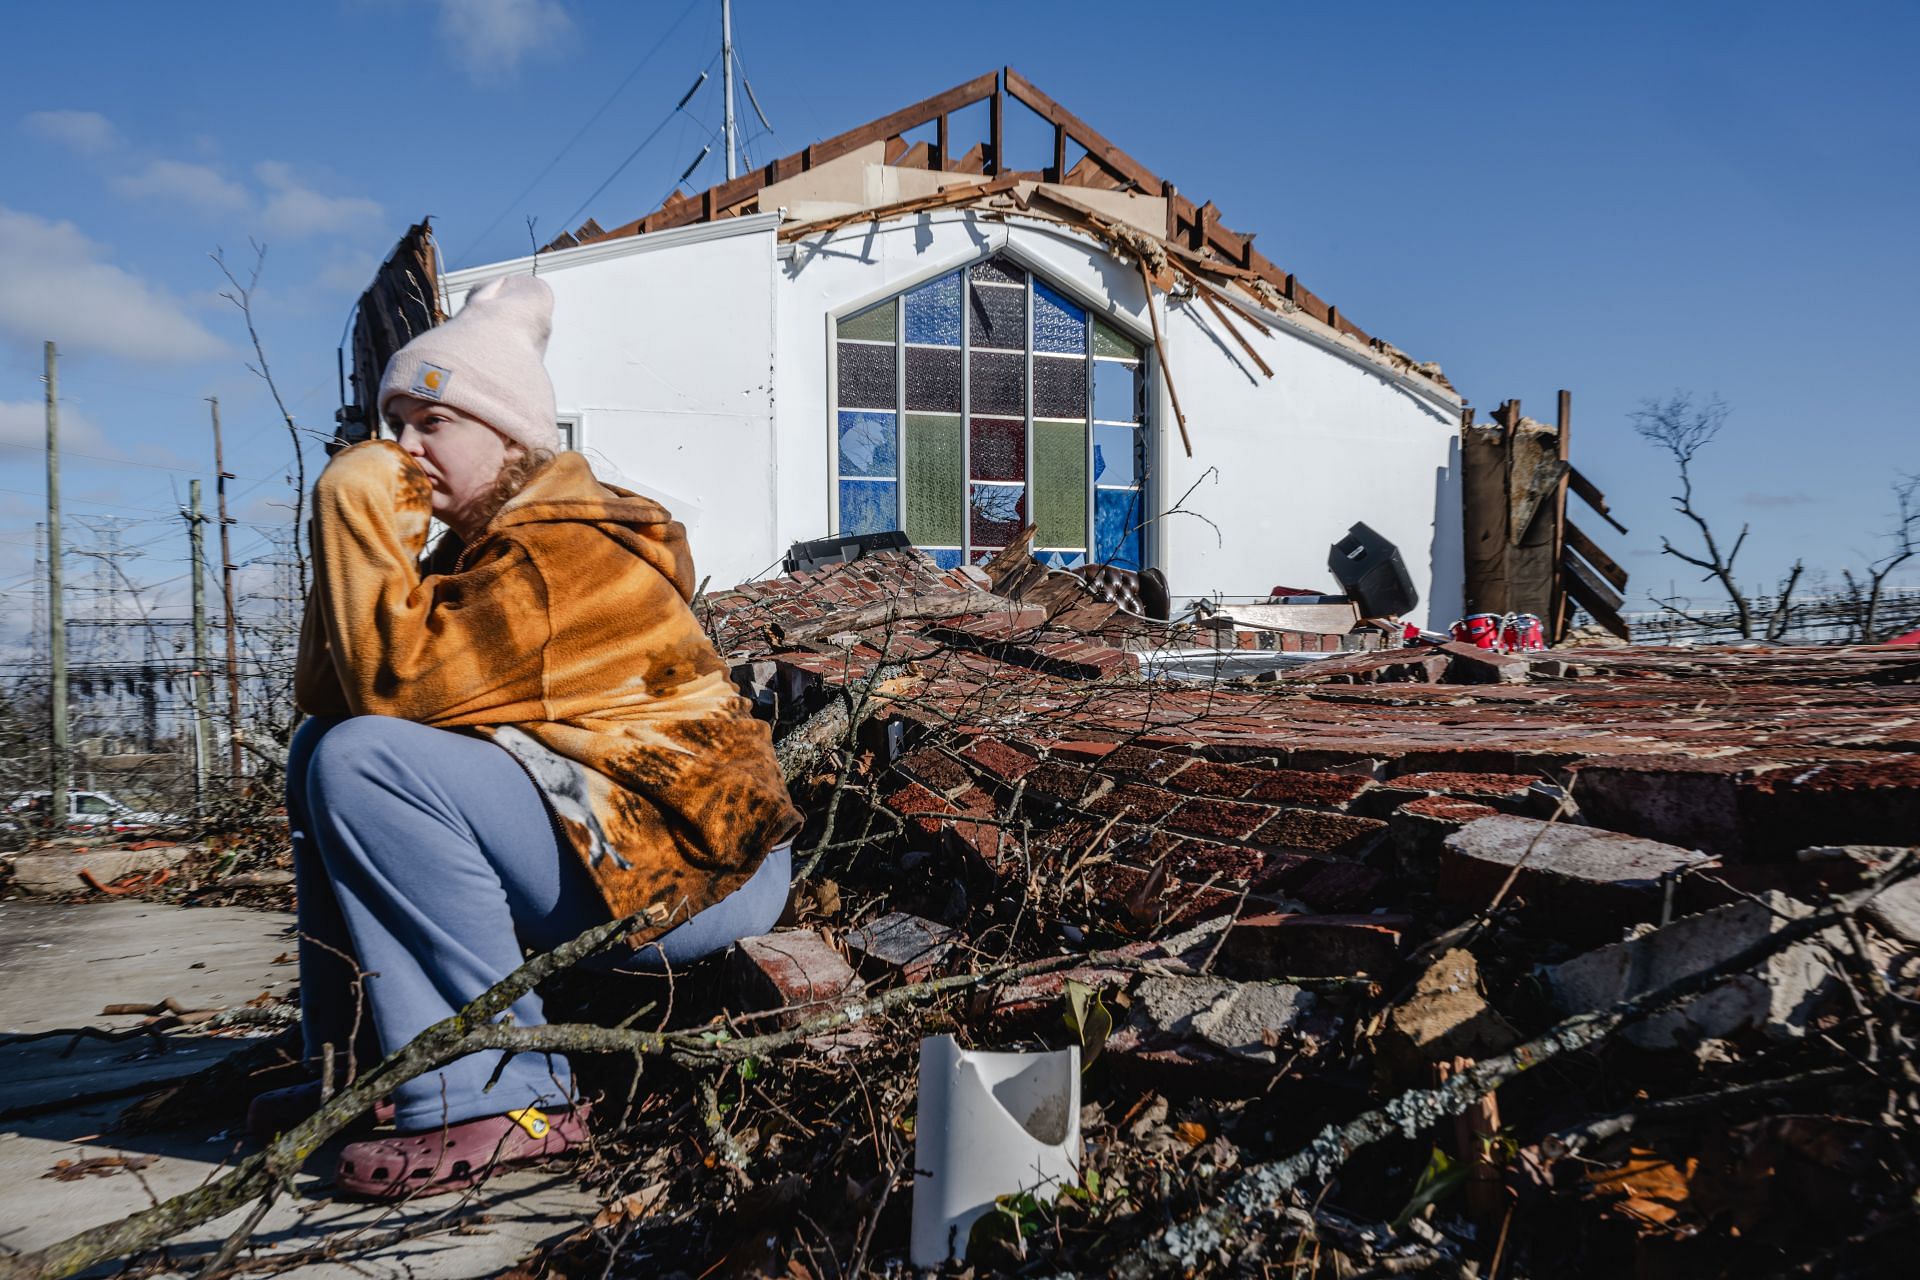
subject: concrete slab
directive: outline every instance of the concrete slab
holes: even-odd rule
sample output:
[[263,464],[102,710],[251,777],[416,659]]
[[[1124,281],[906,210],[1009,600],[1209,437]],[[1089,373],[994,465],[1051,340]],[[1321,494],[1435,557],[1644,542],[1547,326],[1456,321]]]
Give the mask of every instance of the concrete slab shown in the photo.
[[[150,1041],[82,1041],[63,1059],[68,1037],[0,1046],[0,1113],[38,1105],[59,1108],[0,1123],[0,1250],[34,1250],[197,1186],[253,1147],[243,1136],[208,1125],[160,1134],[116,1134],[111,1128],[125,1101],[111,1100],[59,1107],[60,1099],[185,1074],[249,1043],[243,1039],[174,1034],[160,1053]],[[291,917],[229,908],[185,909],[137,903],[59,904],[0,902],[0,1026],[14,1034],[72,1027],[124,1028],[140,1019],[100,1017],[104,1004],[177,998],[183,1005],[205,1007],[240,1005],[265,990],[288,991],[296,980],[294,967],[274,961],[292,950]],[[497,1274],[545,1241],[575,1228],[596,1210],[594,1199],[578,1190],[566,1166],[504,1175],[475,1197],[434,1199],[395,1209],[329,1199],[336,1145],[318,1152],[296,1184],[298,1198],[274,1206],[254,1232],[255,1249],[282,1256],[329,1239],[344,1245],[328,1262],[299,1269],[307,1277],[386,1276],[446,1280]],[[46,1176],[60,1163],[112,1155],[155,1157],[142,1168],[69,1182]],[[176,1238],[170,1252],[179,1263],[210,1255],[241,1220],[244,1210]],[[403,1228],[421,1233],[405,1242],[381,1244],[380,1238]]]

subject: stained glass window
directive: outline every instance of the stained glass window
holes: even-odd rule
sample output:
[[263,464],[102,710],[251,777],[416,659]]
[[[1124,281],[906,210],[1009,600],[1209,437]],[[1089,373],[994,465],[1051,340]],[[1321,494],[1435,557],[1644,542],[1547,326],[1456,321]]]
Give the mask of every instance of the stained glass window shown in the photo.
[[1148,489],[1145,349],[1126,332],[1005,256],[995,256],[838,319],[835,489],[841,533],[901,530],[942,567],[984,562],[1033,524],[1033,553],[1044,565],[1068,569],[1097,561],[1137,570],[1142,565]]
[[952,272],[905,294],[905,339],[908,344],[928,344],[958,348],[961,343],[960,275]]

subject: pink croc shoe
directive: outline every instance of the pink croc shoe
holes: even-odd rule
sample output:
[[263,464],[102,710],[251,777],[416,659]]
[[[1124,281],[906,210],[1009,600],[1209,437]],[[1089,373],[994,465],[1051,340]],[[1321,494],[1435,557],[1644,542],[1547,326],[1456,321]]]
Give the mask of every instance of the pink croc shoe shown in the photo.
[[539,1161],[583,1145],[587,1140],[589,1107],[583,1102],[569,1110],[548,1112],[530,1108],[500,1116],[484,1117],[418,1133],[354,1142],[341,1150],[334,1183],[343,1193],[381,1200],[411,1199],[467,1189],[497,1171]]

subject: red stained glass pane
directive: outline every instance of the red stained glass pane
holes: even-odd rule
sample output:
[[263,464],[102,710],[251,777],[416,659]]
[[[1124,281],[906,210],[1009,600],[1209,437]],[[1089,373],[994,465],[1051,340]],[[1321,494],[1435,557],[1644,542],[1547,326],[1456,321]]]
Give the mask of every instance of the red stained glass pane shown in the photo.
[[1024,422],[1016,420],[975,418],[972,422],[970,437],[970,458],[971,478],[977,480],[1025,481],[1026,468],[1026,430]]

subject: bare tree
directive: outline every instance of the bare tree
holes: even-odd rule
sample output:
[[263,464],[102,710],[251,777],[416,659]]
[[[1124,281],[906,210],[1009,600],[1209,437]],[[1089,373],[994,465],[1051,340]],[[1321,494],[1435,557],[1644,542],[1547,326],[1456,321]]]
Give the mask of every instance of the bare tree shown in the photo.
[[1880,618],[1887,579],[1896,569],[1920,552],[1920,474],[1906,474],[1891,485],[1896,505],[1891,527],[1885,535],[1892,543],[1892,550],[1866,566],[1859,577],[1851,570],[1843,570],[1843,577],[1848,606],[1854,618],[1856,640],[1862,643],[1875,643],[1899,633],[1911,625],[1913,619],[1902,615],[1883,628]]
[[287,430],[292,447],[294,467],[294,553],[300,593],[304,599],[308,585],[308,570],[303,538],[306,475],[299,429],[273,378],[252,311],[252,299],[263,269],[268,246],[250,239],[255,258],[244,284],[224,259],[224,250],[218,247],[209,255],[231,287],[219,293],[240,311],[258,362],[246,366],[266,383]]
[[[1699,451],[1716,438],[1728,416],[1728,407],[1717,395],[1697,405],[1690,391],[1677,390],[1664,400],[1649,398],[1629,416],[1637,433],[1650,443],[1666,450],[1676,462],[1681,491],[1671,497],[1676,510],[1695,525],[1703,542],[1700,555],[1680,549],[1662,536],[1662,552],[1705,571],[1702,581],[1718,581],[1730,601],[1739,637],[1752,640],[1757,626],[1767,641],[1783,637],[1791,620],[1791,597],[1805,569],[1797,560],[1783,582],[1763,623],[1757,623],[1753,603],[1735,577],[1735,562],[1751,530],[1744,523],[1730,547],[1723,550],[1706,517],[1695,507],[1691,467]],[[1676,599],[1655,599],[1662,607],[1695,624],[1710,628],[1713,623],[1687,612]]]

